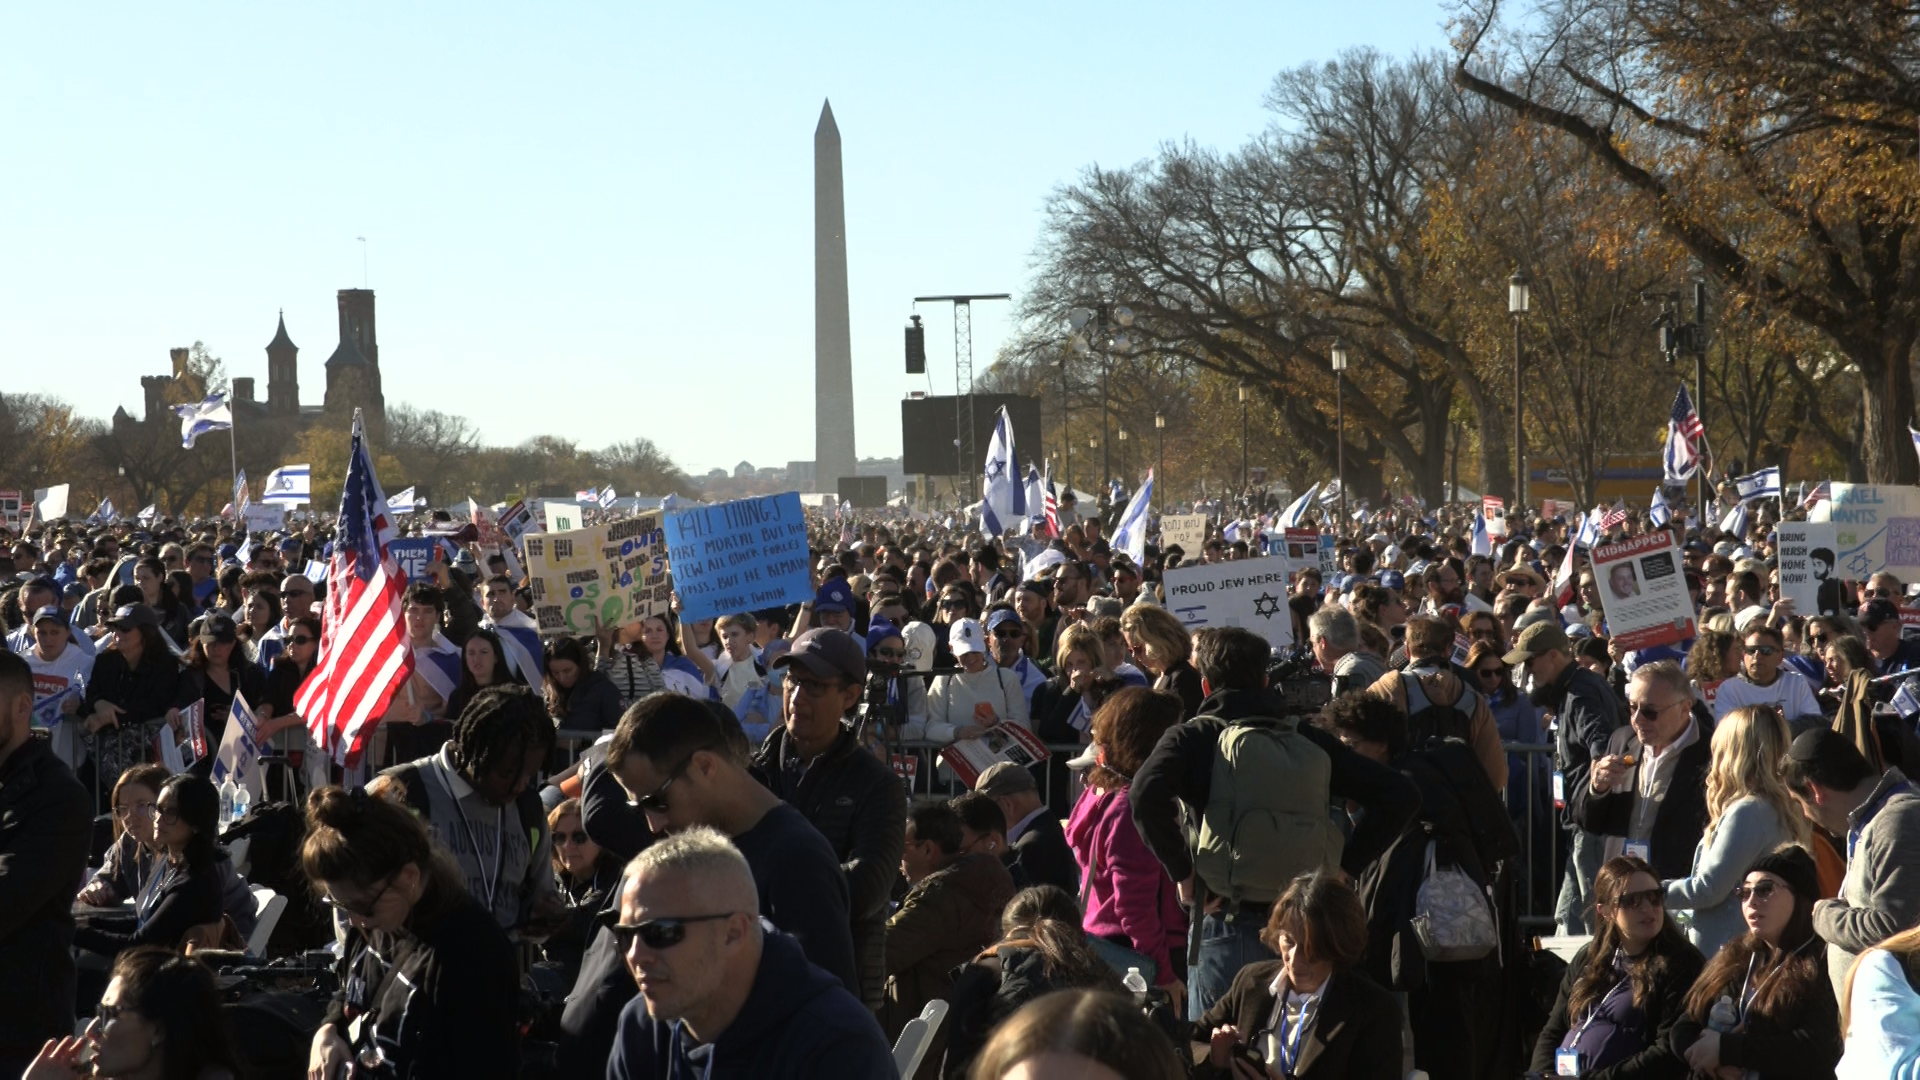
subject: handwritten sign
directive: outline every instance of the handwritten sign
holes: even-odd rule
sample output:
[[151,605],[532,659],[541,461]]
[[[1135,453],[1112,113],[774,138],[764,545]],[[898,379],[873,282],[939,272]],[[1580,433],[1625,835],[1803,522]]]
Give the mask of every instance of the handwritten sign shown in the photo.
[[682,601],[682,618],[694,621],[802,601],[812,596],[806,519],[797,492],[666,513],[665,530],[674,585]]
[[1678,642],[1696,636],[1693,605],[1686,588],[1680,548],[1673,532],[1664,530],[1593,548],[1592,559],[1608,630],[1623,649],[1634,650]]
[[1836,528],[1831,522],[1782,522],[1777,526],[1780,589],[1782,597],[1793,601],[1795,614],[1806,616],[1838,614],[1843,606],[1841,576],[1838,570]]
[[1261,636],[1275,649],[1292,645],[1292,623],[1288,600],[1288,562],[1282,559],[1236,561],[1209,565],[1183,565],[1165,572],[1166,607],[1190,629],[1226,626],[1242,627]]
[[1198,556],[1204,544],[1207,530],[1207,514],[1182,514],[1178,515],[1164,515],[1161,520],[1162,549],[1178,545],[1189,558]]
[[607,535],[600,549],[607,564],[611,588],[627,602],[623,623],[670,611],[672,586],[662,511],[653,511],[612,522],[603,527]]
[[243,515],[247,532],[273,533],[284,529],[286,518],[286,503],[250,503],[244,508]]
[[1905,580],[1920,578],[1920,487],[1856,484],[1833,482],[1830,499],[1817,504],[1809,513],[1809,520],[1834,524],[1839,577],[1860,581],[1883,569]]
[[576,531],[582,528],[583,517],[580,505],[550,501],[543,504],[543,510],[546,532],[551,533],[558,533]]

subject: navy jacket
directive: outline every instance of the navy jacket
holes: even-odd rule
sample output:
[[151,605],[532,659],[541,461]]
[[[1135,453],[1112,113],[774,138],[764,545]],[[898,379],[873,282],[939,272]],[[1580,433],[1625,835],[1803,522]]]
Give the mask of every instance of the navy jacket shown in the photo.
[[832,974],[808,962],[796,940],[769,929],[754,984],[738,1017],[709,1045],[693,1047],[689,1036],[676,1039],[676,1024],[649,1016],[644,999],[636,997],[623,1010],[606,1080],[674,1080],[685,1077],[729,1080],[893,1080],[897,1076],[890,1049],[873,1014]]

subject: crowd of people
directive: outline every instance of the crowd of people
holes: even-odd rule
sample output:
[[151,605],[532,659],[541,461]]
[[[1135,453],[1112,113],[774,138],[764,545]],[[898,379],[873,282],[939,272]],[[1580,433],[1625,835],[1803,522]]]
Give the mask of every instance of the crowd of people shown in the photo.
[[[263,959],[330,951],[324,1013],[303,1036],[309,1077],[887,1077],[1094,1078],[1864,1077],[1905,1075],[1920,1064],[1920,792],[1914,789],[1920,645],[1900,633],[1909,586],[1884,572],[1834,586],[1813,613],[1779,597],[1778,554],[1766,514],[1742,537],[1673,525],[1698,628],[1689,640],[1627,650],[1607,629],[1605,583],[1577,552],[1565,520],[1513,518],[1513,536],[1476,547],[1470,510],[1400,506],[1336,536],[1329,569],[1291,564],[1288,638],[1225,625],[1192,630],[1162,604],[1164,575],[1181,565],[1263,557],[1255,519],[1212,530],[1197,552],[1149,544],[1138,559],[1108,545],[1101,518],[1065,510],[1061,537],[982,537],[924,519],[813,517],[814,596],[802,603],[690,620],[679,605],[583,637],[541,636],[513,550],[446,539],[401,606],[414,669],[382,715],[363,762],[346,766],[313,749],[295,695],[318,653],[329,527],[319,518],[286,535],[246,535],[224,521],[43,525],[10,540],[0,565],[0,1076],[240,1079],[254,1075],[212,965],[254,938],[263,881],[311,911],[273,924]],[[244,702],[265,759],[262,798],[241,816],[213,780],[213,753]],[[940,754],[953,744],[1004,745],[1005,724],[1030,731],[1051,753],[962,773]],[[269,822],[290,822],[284,860],[261,855]],[[1582,943],[1566,962],[1533,942],[1552,932]],[[1615,536],[1658,531],[1629,514]]]

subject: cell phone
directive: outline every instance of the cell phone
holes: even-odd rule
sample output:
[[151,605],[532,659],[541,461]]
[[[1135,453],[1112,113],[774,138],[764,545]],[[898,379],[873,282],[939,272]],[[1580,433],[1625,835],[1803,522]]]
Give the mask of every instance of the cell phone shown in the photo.
[[1234,1047],[1233,1056],[1248,1063],[1256,1069],[1264,1072],[1266,1065],[1263,1054],[1251,1044],[1245,1043],[1239,1043]]

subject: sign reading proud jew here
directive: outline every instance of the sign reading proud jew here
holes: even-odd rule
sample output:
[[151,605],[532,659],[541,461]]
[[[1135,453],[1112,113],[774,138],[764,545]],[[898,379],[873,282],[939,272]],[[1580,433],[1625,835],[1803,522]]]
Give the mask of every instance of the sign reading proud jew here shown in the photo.
[[724,503],[666,514],[665,529],[675,590],[680,594],[682,619],[696,621],[734,612],[749,611],[808,600],[813,595],[806,521],[798,493],[791,493]]
[[1261,636],[1275,649],[1292,645],[1291,613],[1288,604],[1289,559],[1269,558],[1210,564],[1183,565],[1165,572],[1166,608],[1191,629],[1228,626],[1242,627]]
[[1860,581],[1883,569],[1908,582],[1920,577],[1920,487],[1858,484],[1833,482],[1829,499],[1816,504],[1809,512],[1809,521],[1834,523],[1839,577]]
[[1679,642],[1696,636],[1693,606],[1686,588],[1681,551],[1674,532],[1662,530],[1611,544],[1601,544],[1592,550],[1593,566],[1611,639],[1628,651]]

